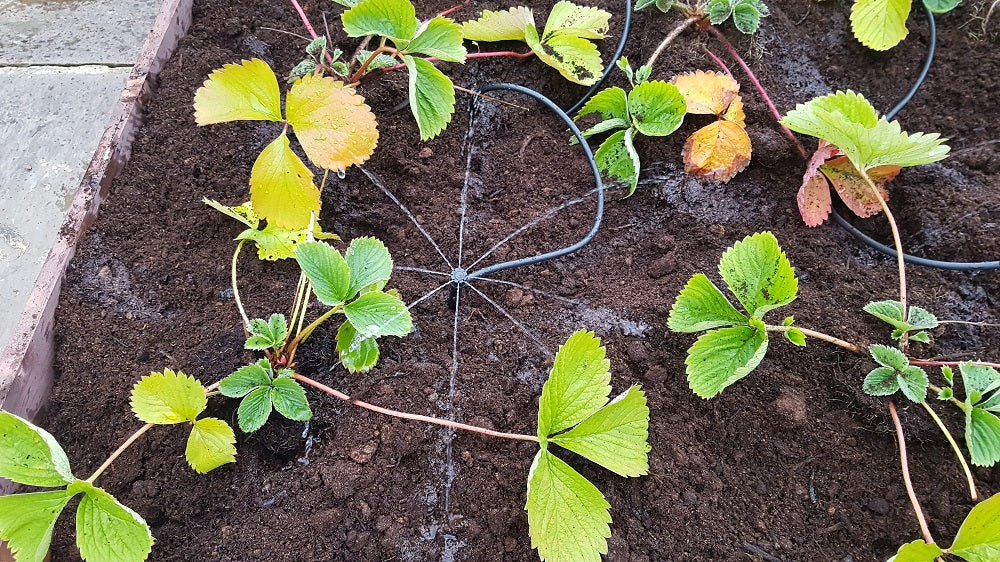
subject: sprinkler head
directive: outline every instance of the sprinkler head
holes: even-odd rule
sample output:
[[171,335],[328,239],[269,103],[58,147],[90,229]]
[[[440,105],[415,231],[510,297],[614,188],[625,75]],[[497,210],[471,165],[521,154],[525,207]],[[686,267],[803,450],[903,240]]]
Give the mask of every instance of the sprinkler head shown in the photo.
[[470,280],[468,272],[462,268],[455,268],[451,273],[451,283],[456,287],[466,283]]

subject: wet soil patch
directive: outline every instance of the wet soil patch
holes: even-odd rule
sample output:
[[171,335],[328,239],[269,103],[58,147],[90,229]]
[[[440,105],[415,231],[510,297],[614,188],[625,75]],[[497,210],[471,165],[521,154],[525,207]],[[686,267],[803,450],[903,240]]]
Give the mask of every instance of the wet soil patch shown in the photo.
[[[568,453],[569,460],[606,493],[614,521],[608,561],[760,560],[759,551],[781,560],[885,560],[898,545],[920,536],[901,482],[885,402],[861,395],[860,382],[872,363],[816,341],[803,351],[776,339],[760,369],[715,399],[702,402],[687,389],[683,360],[693,336],[666,334],[666,318],[673,299],[693,272],[714,272],[725,247],[753,231],[774,230],[800,276],[800,298],[786,309],[800,324],[861,343],[884,340],[888,330],[859,311],[867,301],[895,296],[895,262],[860,246],[836,226],[806,229],[794,205],[804,166],[755,93],[744,87],[755,161],[727,186],[685,176],[679,156],[685,137],[704,122],[692,117],[673,138],[639,143],[645,167],[638,193],[626,200],[612,187],[602,229],[593,243],[571,257],[502,273],[456,295],[446,286],[414,308],[415,333],[382,344],[383,358],[373,371],[355,377],[336,367],[331,330],[318,332],[299,353],[300,371],[370,402],[514,432],[533,433],[539,391],[557,346],[581,326],[596,331],[608,346],[616,391],[641,382],[652,406],[650,476],[625,480]],[[200,203],[202,196],[237,204],[246,194],[251,163],[281,126],[254,122],[196,128],[192,115],[192,96],[213,68],[258,56],[283,74],[294,65],[304,43],[266,28],[302,32],[293,8],[280,2],[197,2],[193,27],[165,70],[131,161],[71,265],[58,310],[56,385],[45,424],[66,447],[79,474],[93,470],[138,424],[127,408],[129,388],[145,373],[171,366],[211,383],[249,361],[227,273],[238,225]],[[524,506],[526,476],[534,450],[525,445],[390,419],[310,392],[316,417],[308,424],[273,422],[256,435],[238,435],[239,461],[200,477],[184,463],[181,428],[153,430],[118,461],[99,483],[150,521],[157,540],[151,560],[532,560]],[[360,169],[329,182],[324,193],[324,224],[347,240],[368,234],[384,240],[399,266],[441,272],[473,263],[512,232],[545,217],[484,257],[480,265],[544,252],[574,242],[590,229],[596,207],[589,170],[562,123],[533,101],[513,94],[494,94],[518,107],[460,98],[454,121],[440,138],[421,144],[409,111],[393,111],[406,96],[405,75],[394,74],[364,90],[380,122],[380,145],[366,169],[409,209],[441,253]],[[950,137],[956,156],[940,164],[903,172],[892,187],[892,203],[901,219],[906,249],[933,257],[984,261],[1000,257],[1000,146],[996,145],[1000,64],[993,47],[970,40],[961,28],[969,11],[941,18],[939,59],[925,88],[900,116],[907,129],[939,131]],[[911,37],[888,54],[872,54],[852,41],[844,2],[775,7],[757,43],[739,42],[782,110],[837,88],[855,88],[886,109],[905,91],[925,55],[923,16],[913,16]],[[972,505],[949,448],[919,407],[903,407],[915,480],[936,537],[946,542]],[[943,317],[1000,322],[997,273],[956,273],[910,268],[911,300]],[[475,61],[446,69],[465,88],[509,80],[539,90],[565,106],[584,92],[535,59]],[[296,278],[294,264],[261,263],[247,251],[240,263],[241,292],[252,316],[289,309]],[[997,330],[951,326],[920,354],[950,357],[996,356],[1000,341]],[[687,32],[661,60],[656,77],[712,66],[703,49],[723,52],[716,43]],[[633,61],[644,60],[677,18],[644,12],[637,15],[628,51]],[[410,303],[447,282],[444,275],[399,269],[390,284]],[[65,517],[56,532],[53,559],[75,560],[71,521]],[[305,5],[314,24],[340,17],[333,4],[310,2]],[[975,470],[983,495],[1000,490],[1000,472]],[[234,402],[213,398],[209,412],[235,423]],[[473,2],[458,18],[501,7],[498,2]],[[856,222],[887,241],[883,219]],[[452,3],[436,0],[418,7],[428,17]],[[335,42],[350,53],[357,43],[334,33]],[[541,21],[550,4],[530,2]],[[620,15],[619,1],[596,3]],[[945,419],[956,431],[961,420],[951,411]],[[613,50],[615,35],[601,44],[606,54]]]

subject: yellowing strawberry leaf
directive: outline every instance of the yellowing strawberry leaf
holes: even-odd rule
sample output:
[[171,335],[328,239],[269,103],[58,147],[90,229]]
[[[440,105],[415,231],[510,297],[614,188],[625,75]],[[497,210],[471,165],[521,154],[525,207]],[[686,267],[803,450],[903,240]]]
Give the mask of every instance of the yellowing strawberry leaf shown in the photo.
[[768,339],[763,322],[752,318],[749,326],[739,326],[722,328],[704,333],[688,350],[688,355],[685,362],[689,386],[694,393],[702,398],[712,398],[754,370],[762,360],[768,348]]
[[430,62],[424,59],[410,56],[401,56],[408,70],[410,107],[419,127],[421,140],[428,140],[438,135],[449,123],[454,112],[455,96],[453,82]]
[[318,167],[329,170],[342,171],[351,165],[364,163],[373,153],[378,141],[378,133],[376,119],[364,99],[351,88],[332,78],[309,74],[296,81],[287,95],[286,104],[287,119],[307,156]]
[[181,372],[176,372],[165,368],[163,372],[154,372],[144,377],[134,385],[131,395],[131,407],[136,416],[146,423],[167,425],[193,421],[207,406],[207,399],[204,386],[196,379]]
[[624,477],[633,477],[646,474],[648,470],[648,433],[649,411],[644,394],[638,386],[633,386],[567,432],[552,437],[548,440],[572,451]]
[[698,71],[678,75],[672,81],[686,101],[686,112],[693,114],[723,115],[736,98],[739,91],[739,85],[732,77],[720,72],[698,70]]
[[291,150],[287,134],[283,133],[262,151],[252,167],[250,180],[251,198],[255,212],[269,222],[286,229],[295,230],[307,228],[313,216],[318,216],[320,208],[320,195],[312,180],[313,174]]
[[406,53],[416,53],[436,57],[443,61],[458,63],[464,63],[466,59],[466,50],[463,44],[462,26],[447,18],[438,16],[430,20],[420,28],[416,36],[406,47]]
[[[881,205],[868,184],[860,174],[852,162],[846,157],[839,157],[827,162],[819,168],[834,189],[848,207],[858,216],[864,218],[872,216],[881,211]],[[868,170],[868,175],[876,187],[883,200],[889,200],[889,193],[885,188],[885,184],[895,178],[901,169],[899,166],[882,166]]]
[[0,410],[0,451],[4,451],[0,458],[0,478],[5,478],[17,483],[33,486],[61,487],[75,480],[67,456],[62,448],[51,434],[14,414]]
[[864,97],[851,91],[819,96],[789,112],[781,122],[791,130],[825,140],[835,146],[849,158],[856,168],[864,172],[880,166],[893,166],[908,167],[938,161],[946,157],[950,149],[937,134],[905,133],[897,121],[888,122],[885,118],[873,119],[876,111]]
[[362,37],[370,35],[378,35],[392,39],[398,45],[400,41],[407,41],[413,38],[416,33],[419,23],[416,17],[415,9],[410,0],[362,0],[353,7],[342,14],[342,21],[346,34],[351,37]]
[[544,63],[558,70],[563,77],[572,82],[584,85],[592,85],[599,79],[603,69],[603,65],[600,54],[595,44],[587,39],[570,34],[556,33],[544,41],[540,40],[534,25],[528,25],[525,35],[527,44]]
[[231,427],[225,422],[219,419],[209,417],[200,419],[194,422],[187,444],[185,455],[190,466],[197,472],[203,474],[225,464],[235,462],[236,450],[234,446],[235,436]]
[[[54,491],[40,492],[0,496],[0,540],[4,540],[18,562],[41,562],[47,558],[53,530],[56,520],[73,495],[61,489]],[[3,451],[7,454],[8,449],[4,446]]]
[[733,306],[722,292],[702,273],[693,276],[678,296],[670,312],[667,326],[674,332],[691,333],[721,327],[748,324],[749,320]]
[[683,121],[686,110],[685,98],[674,84],[663,81],[649,81],[638,84],[628,95],[628,110],[635,128],[641,133],[647,136],[666,136],[677,130]]
[[735,122],[724,120],[719,120],[698,130],[688,138],[682,151],[686,172],[726,183],[749,165],[752,154],[751,141],[744,128]]
[[606,359],[606,350],[592,331],[580,330],[572,335],[557,352],[551,372],[543,387],[539,404],[538,421],[538,436],[544,441],[548,436],[576,425],[604,406],[611,391],[610,361]]
[[528,8],[522,6],[496,12],[484,9],[479,19],[467,21],[462,24],[464,38],[471,41],[486,41],[490,42],[511,40],[518,41],[525,41],[525,28],[530,24],[534,24],[533,12]]
[[194,103],[195,121],[199,126],[239,120],[255,120],[282,121],[278,80],[266,62],[256,58],[237,64],[228,64],[212,72],[202,87],[197,90]]
[[350,271],[350,283],[346,298],[351,299],[360,292],[371,290],[382,290],[389,279],[393,268],[393,261],[388,250],[380,240],[372,237],[361,237],[353,240],[345,253],[344,257]]
[[386,336],[404,336],[412,330],[412,318],[406,306],[398,296],[393,293],[387,293],[379,291],[369,291],[344,306],[344,314],[358,332],[359,336],[365,339]]
[[987,562],[995,559],[1000,551],[1000,495],[995,495],[974,506],[962,524],[951,547],[947,552],[970,562]]
[[84,492],[76,516],[77,544],[82,558],[88,562],[142,562],[149,556],[154,540],[149,527],[142,517],[118,501],[104,490],[82,481],[78,481],[68,489],[72,493]]
[[744,109],[744,105],[741,96],[737,95],[729,105],[725,112],[721,116],[721,118],[735,123],[745,129],[746,125],[745,121],[746,117]]
[[[290,230],[273,224],[268,224],[262,229],[246,229],[236,236],[236,240],[248,240],[253,241],[257,248],[258,259],[272,261],[294,258],[296,246],[300,243],[310,239],[309,226],[301,229]],[[318,222],[313,221],[311,237],[316,240],[340,240],[337,235],[324,232]]]
[[350,288],[350,267],[342,255],[335,248],[323,242],[303,242],[298,245],[296,252],[296,259],[302,270],[310,280],[313,290],[319,301],[328,306],[339,306],[345,302]]
[[609,27],[610,13],[595,7],[577,5],[567,0],[561,0],[554,5],[548,17],[542,37],[543,42],[549,42],[552,38],[562,35],[568,35],[588,39],[601,39],[605,37]]
[[336,349],[343,365],[348,371],[353,373],[369,371],[377,362],[379,355],[379,349],[376,338],[361,338],[349,321],[345,321],[338,331]]
[[641,163],[632,143],[634,132],[633,128],[613,133],[605,140],[594,154],[596,162],[599,168],[606,176],[620,180],[628,185],[628,195],[633,194],[637,186]]
[[214,209],[242,223],[251,229],[257,229],[260,223],[260,219],[253,210],[252,203],[248,201],[236,206],[227,206],[217,201],[206,198],[201,201]]
[[892,48],[904,39],[907,35],[906,21],[910,12],[911,0],[857,0],[853,6],[851,12],[852,29],[856,38],[865,46],[874,50],[886,50]]
[[602,554],[607,554],[606,538],[610,536],[610,505],[596,487],[567,464],[542,448],[536,455],[528,475],[528,489],[526,506],[532,547],[536,548],[541,559],[548,562],[600,562]]
[[790,303],[796,298],[798,282],[795,272],[773,234],[768,231],[751,235],[738,242],[725,252],[720,260],[719,271],[729,288],[752,317],[761,319],[767,312]]

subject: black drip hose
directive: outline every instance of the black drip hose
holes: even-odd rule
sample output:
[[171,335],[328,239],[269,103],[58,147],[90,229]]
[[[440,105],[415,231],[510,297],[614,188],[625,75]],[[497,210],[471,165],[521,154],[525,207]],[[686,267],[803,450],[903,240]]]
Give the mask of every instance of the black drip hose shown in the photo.
[[481,278],[493,273],[512,268],[532,265],[540,262],[565,256],[578,250],[593,240],[599,229],[603,218],[604,204],[604,188],[599,170],[592,151],[581,132],[567,112],[543,95],[535,91],[520,85],[504,83],[487,86],[480,90],[480,94],[500,90],[516,92],[531,97],[548,108],[562,119],[576,138],[587,159],[594,177],[597,200],[597,207],[592,228],[582,239],[570,246],[535,256],[505,262],[482,268],[468,274],[463,281],[471,281],[477,278]]
[[625,0],[625,18],[621,38],[613,55],[609,61],[600,79],[590,87],[590,89],[573,105],[564,111],[568,114],[572,114],[577,112],[603,85],[615,68],[617,61],[621,58],[631,31],[633,12],[632,0]]
[[[925,7],[929,26],[929,45],[928,54],[921,71],[912,87],[896,106],[885,115],[886,120],[892,120],[913,98],[927,77],[933,62],[937,45],[936,26],[933,12]],[[934,260],[911,255],[903,253],[904,262],[927,267],[948,270],[966,271],[983,270],[1000,270],[1000,260],[980,262],[961,262]],[[843,228],[870,247],[894,258],[898,255],[895,249],[875,240],[855,227],[836,211],[832,210],[832,218]]]

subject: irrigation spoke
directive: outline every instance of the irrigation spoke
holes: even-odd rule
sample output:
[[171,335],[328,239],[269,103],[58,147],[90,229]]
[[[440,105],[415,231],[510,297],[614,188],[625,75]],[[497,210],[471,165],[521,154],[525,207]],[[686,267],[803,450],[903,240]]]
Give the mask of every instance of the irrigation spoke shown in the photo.
[[471,168],[472,158],[475,152],[475,148],[471,143],[474,132],[475,106],[475,97],[469,106],[469,127],[464,142],[464,148],[467,149],[467,158],[466,167],[463,185],[460,197],[460,217],[458,237],[458,267],[462,269],[462,263],[464,243],[464,232],[467,210],[467,204],[468,188],[471,175]]
[[430,235],[422,226],[406,206],[388,190],[380,179],[372,172],[361,166],[357,166],[371,182],[377,187],[398,206],[434,248],[446,264],[449,269],[454,269],[454,268],[439,246]]
[[579,306],[590,307],[579,300],[572,299],[551,293],[546,291],[510,281],[492,278],[482,277],[477,277],[475,281],[483,281],[502,284],[518,288],[539,294],[540,295],[567,303]]
[[467,286],[474,291],[485,300],[492,305],[499,311],[537,345],[548,357],[553,357],[552,353],[546,345],[520,322],[495,301],[469,283]]
[[447,277],[451,277],[449,273],[435,271],[427,269],[414,267],[402,266],[394,266],[394,269],[399,270],[426,274]]
[[565,209],[587,201],[597,191],[595,188],[582,197],[565,202],[560,205],[549,210],[530,222],[520,227],[492,247],[484,254],[474,262],[465,269],[471,270],[478,264],[496,250],[514,238],[520,235],[544,221],[554,216]]
[[[448,404],[448,419],[453,422],[455,417],[454,408],[454,397],[459,366],[458,344],[460,300],[462,285],[456,286],[454,309],[453,332],[452,361],[450,370]],[[450,523],[451,515],[450,494],[453,482],[456,476],[454,466],[452,445],[455,433],[452,428],[445,428],[444,433],[446,456],[445,493],[445,507],[446,523]]]

